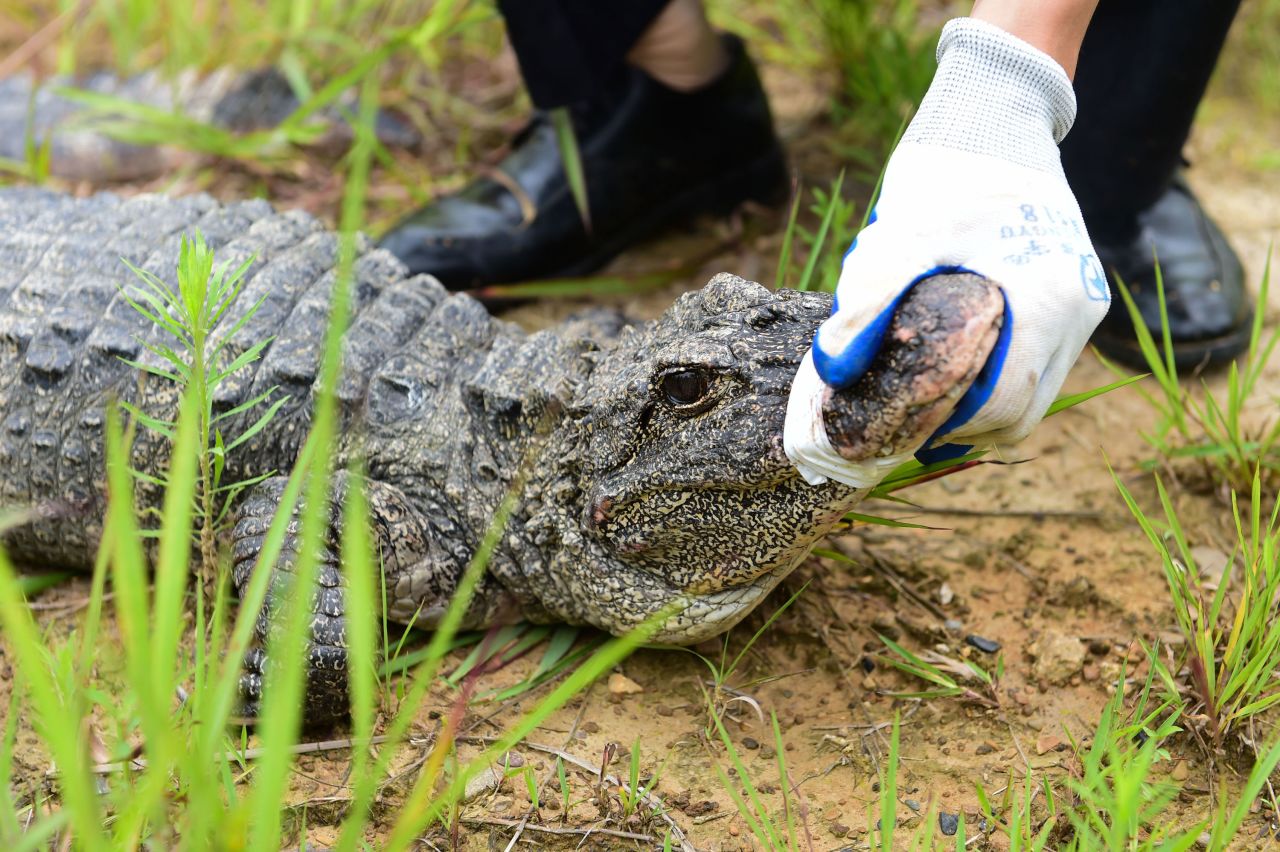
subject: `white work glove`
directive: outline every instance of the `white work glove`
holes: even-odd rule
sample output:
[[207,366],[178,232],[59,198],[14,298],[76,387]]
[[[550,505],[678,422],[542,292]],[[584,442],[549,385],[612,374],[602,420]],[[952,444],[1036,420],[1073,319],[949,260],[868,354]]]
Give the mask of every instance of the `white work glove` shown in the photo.
[[933,449],[944,443],[983,448],[1022,440],[1041,419],[1111,300],[1103,272],[1086,232],[1079,206],[1066,182],[1057,146],[1074,121],[1076,105],[1071,83],[1061,66],[1046,54],[995,26],[968,17],[947,23],[938,46],[938,70],[920,108],[887,165],[880,194],[868,226],[857,237],[844,260],[832,316],[824,322],[792,385],[784,434],[785,451],[807,481],[816,485],[829,478],[857,487],[873,487],[911,452],[854,463],[841,458],[829,445],[820,409],[824,383],[841,389],[855,383],[874,359],[899,301],[913,284],[936,273],[966,271],[981,275],[1001,286],[1006,304],[1004,327],[985,368],[950,418],[926,444]]

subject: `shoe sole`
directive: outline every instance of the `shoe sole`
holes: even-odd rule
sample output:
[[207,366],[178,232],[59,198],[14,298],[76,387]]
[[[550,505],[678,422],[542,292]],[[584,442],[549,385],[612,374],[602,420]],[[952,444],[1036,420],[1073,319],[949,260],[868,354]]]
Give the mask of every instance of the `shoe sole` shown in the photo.
[[[1253,316],[1251,312],[1244,322],[1236,329],[1226,335],[1200,340],[1182,342],[1172,341],[1175,368],[1181,373],[1189,372],[1198,368],[1211,368],[1227,364],[1247,349],[1252,330]],[[1145,369],[1149,366],[1136,339],[1095,334],[1092,342],[1102,354],[1109,359],[1134,369]]]
[[703,215],[723,216],[731,212],[744,202],[751,201],[773,207],[783,205],[788,193],[789,177],[784,159],[780,152],[774,152],[716,179],[669,198],[665,203],[651,207],[624,229],[613,235],[586,256],[562,268],[546,273],[538,278],[568,278],[585,276],[596,271],[630,247],[662,232]]

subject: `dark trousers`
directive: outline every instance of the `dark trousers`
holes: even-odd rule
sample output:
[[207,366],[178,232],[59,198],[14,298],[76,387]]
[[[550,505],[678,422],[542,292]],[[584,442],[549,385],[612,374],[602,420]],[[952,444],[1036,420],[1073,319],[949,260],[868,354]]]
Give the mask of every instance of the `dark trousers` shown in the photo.
[[1078,103],[1077,121],[1061,146],[1064,168],[1093,238],[1111,242],[1129,241],[1136,234],[1136,214],[1148,208],[1161,196],[1182,160],[1182,153],[1196,112],[1240,4],[1238,0],[1101,0],[1083,43],[1075,81]]
[[[1102,0],[1084,41],[1075,82],[1079,108],[1076,123],[1061,148],[1066,172],[1094,239],[1122,241],[1133,237],[1137,214],[1159,199],[1179,164],[1192,123],[1240,0]],[[532,100],[541,108],[555,107],[589,99],[620,69],[629,50],[668,0],[498,0]]]

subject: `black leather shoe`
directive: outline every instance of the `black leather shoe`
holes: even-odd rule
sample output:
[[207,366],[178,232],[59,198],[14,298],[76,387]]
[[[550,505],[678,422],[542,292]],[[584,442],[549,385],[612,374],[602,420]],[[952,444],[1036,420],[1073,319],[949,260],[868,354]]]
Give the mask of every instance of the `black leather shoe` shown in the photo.
[[479,178],[458,193],[440,199],[408,216],[383,237],[380,244],[402,259],[412,271],[430,273],[454,290],[482,285],[588,274],[637,241],[703,213],[724,214],[748,199],[771,205],[785,200],[789,179],[760,80],[739,38],[723,36],[732,60],[724,74],[704,88],[687,94],[671,90],[629,65],[600,101],[570,108],[587,184],[590,230],[585,225],[570,191],[551,119],[537,113],[493,175]]
[[1129,289],[1144,321],[1159,343],[1161,323],[1153,259],[1153,247],[1162,272],[1170,332],[1177,367],[1181,370],[1224,363],[1246,349],[1252,323],[1252,306],[1246,294],[1241,263],[1218,226],[1206,214],[1179,173],[1161,198],[1139,217],[1139,232],[1132,242],[1108,245],[1104,238],[1095,238],[1095,246],[1115,294],[1109,311],[1092,338],[1094,343],[1105,355],[1134,368],[1146,367],[1138,346],[1133,325],[1115,284],[1117,275]]

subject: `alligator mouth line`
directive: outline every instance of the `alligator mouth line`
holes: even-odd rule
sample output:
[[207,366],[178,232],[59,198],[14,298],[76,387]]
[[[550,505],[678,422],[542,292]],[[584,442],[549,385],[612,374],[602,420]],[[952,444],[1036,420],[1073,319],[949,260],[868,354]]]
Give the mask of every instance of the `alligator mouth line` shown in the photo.
[[730,629],[762,602],[773,589],[804,558],[802,553],[790,566],[782,566],[763,573],[749,582],[713,592],[684,594],[676,599],[681,605],[663,624],[650,640],[661,644],[684,645],[693,644],[717,636]]

